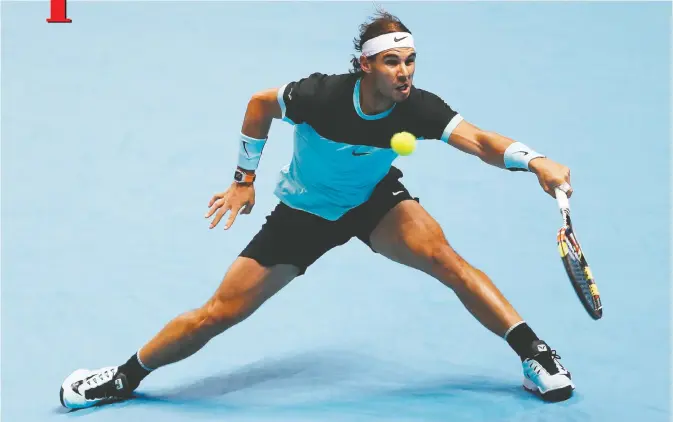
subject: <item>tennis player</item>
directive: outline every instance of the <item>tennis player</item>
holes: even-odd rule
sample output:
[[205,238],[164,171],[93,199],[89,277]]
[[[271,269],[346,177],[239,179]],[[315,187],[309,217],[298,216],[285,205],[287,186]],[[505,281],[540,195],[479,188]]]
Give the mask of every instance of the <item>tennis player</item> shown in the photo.
[[60,401],[66,408],[82,408],[130,397],[145,377],[153,371],[193,355],[215,337],[248,317],[294,278],[301,275],[326,252],[357,237],[376,253],[432,276],[452,290],[469,312],[487,329],[507,342],[523,363],[523,387],[549,401],[568,400],[575,388],[569,372],[560,364],[558,355],[531,329],[484,272],[467,263],[448,243],[440,226],[401,183],[402,172],[391,165],[398,155],[389,147],[392,135],[406,130],[421,139],[440,140],[491,165],[507,170],[529,172],[536,175],[543,190],[554,197],[554,188],[561,186],[571,195],[569,169],[540,154],[524,144],[471,124],[434,93],[413,86],[417,50],[412,33],[397,17],[381,11],[374,18],[361,26],[355,48],[360,54],[352,60],[353,69],[345,74],[331,75],[315,73],[277,88],[260,91],[249,100],[238,142],[239,148],[238,166],[228,189],[211,197],[206,218],[213,217],[210,228],[215,228],[229,212],[223,229],[231,227],[238,214],[249,214],[255,205],[255,176],[273,119],[280,119],[294,126],[294,152],[290,163],[281,170],[275,193],[279,202],[259,231],[231,265],[213,296],[204,304],[176,317],[120,366],[76,370],[64,380],[60,392]]

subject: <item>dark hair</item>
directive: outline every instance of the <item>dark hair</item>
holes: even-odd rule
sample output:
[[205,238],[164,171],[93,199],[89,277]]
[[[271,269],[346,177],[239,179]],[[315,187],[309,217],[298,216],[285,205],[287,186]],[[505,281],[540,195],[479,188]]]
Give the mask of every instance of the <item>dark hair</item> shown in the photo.
[[[368,22],[361,24],[359,28],[359,36],[353,40],[354,46],[356,51],[361,52],[364,43],[369,40],[381,35],[394,32],[406,32],[411,33],[411,31],[403,24],[399,18],[381,9],[377,9],[374,17],[370,17]],[[350,72],[357,74],[362,73],[359,60],[359,56],[353,55],[351,60],[352,68]]]

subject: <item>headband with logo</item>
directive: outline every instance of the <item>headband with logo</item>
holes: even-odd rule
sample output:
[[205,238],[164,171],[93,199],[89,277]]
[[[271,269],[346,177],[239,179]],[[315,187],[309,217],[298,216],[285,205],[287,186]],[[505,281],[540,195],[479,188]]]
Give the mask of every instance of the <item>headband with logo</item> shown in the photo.
[[371,39],[364,43],[362,49],[362,55],[368,57],[389,49],[396,48],[404,48],[408,47],[415,48],[413,38],[411,34],[406,32],[395,32],[393,33],[387,33]]

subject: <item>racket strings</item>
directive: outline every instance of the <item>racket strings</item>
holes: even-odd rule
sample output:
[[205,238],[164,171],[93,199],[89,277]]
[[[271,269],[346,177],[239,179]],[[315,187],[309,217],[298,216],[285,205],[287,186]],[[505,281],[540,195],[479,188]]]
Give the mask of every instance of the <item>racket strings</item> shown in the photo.
[[602,318],[602,301],[592,274],[579,242],[574,233],[569,214],[564,214],[564,225],[557,231],[557,241],[560,255],[568,276],[577,294],[585,308],[594,319],[598,319]]
[[581,291],[583,296],[591,303],[595,302],[591,289],[589,280],[586,273],[581,257],[581,251],[572,233],[565,233],[561,236],[561,240],[566,246],[567,252],[564,258],[570,272],[572,282],[578,286]]
[[582,253],[576,240],[572,234],[568,235],[561,235],[561,242],[565,243],[567,252],[566,256],[572,265],[574,270],[576,269],[583,273],[581,259]]

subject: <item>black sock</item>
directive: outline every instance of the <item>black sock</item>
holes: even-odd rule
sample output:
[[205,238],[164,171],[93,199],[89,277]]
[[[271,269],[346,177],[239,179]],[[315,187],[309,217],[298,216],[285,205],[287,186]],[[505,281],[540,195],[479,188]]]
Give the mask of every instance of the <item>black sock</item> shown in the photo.
[[506,335],[505,339],[512,348],[519,356],[523,360],[532,357],[532,350],[531,346],[534,341],[539,340],[537,336],[527,324],[524,321],[514,328]]
[[118,371],[125,375],[130,386],[131,390],[135,390],[143,379],[151,372],[142,366],[136,352],[126,363],[125,363],[119,367]]

